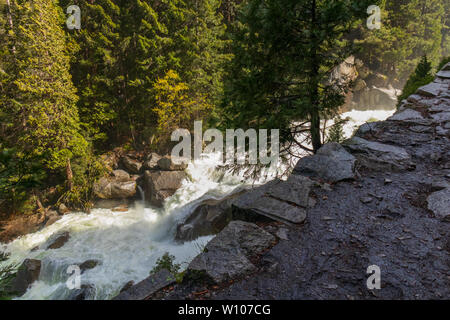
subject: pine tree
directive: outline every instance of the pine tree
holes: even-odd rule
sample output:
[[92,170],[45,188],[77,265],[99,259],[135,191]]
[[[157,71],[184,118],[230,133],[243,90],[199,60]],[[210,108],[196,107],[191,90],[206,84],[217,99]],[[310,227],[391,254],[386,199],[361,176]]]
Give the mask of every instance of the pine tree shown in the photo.
[[428,59],[425,54],[421,59],[419,63],[414,71],[410,76],[407,81],[403,89],[402,94],[398,98],[398,107],[402,101],[407,98],[411,95],[415,93],[418,88],[429,83],[433,81],[434,77],[432,73],[432,66]]
[[[365,17],[368,3],[364,1],[276,0],[255,0],[250,2],[242,14],[240,31],[234,35],[235,46],[234,50],[235,58],[228,77],[225,104],[225,111],[228,118],[227,126],[246,128],[252,127],[263,128],[280,128],[280,140],[292,151],[293,146],[316,152],[320,148],[322,141],[320,129],[321,119],[335,113],[337,108],[344,103],[344,93],[349,88],[330,79],[330,72],[353,52],[351,45],[343,38],[353,27],[358,18]],[[312,148],[298,139],[298,133],[309,131],[309,143]]]
[[69,0],[61,0],[60,4],[64,12],[71,5],[79,5],[81,12],[81,30],[66,30],[71,40],[72,54],[72,64],[71,73],[73,77],[73,81],[78,91],[79,100],[77,104],[81,123],[86,134],[99,145],[107,139],[108,134],[112,135],[115,129],[113,124],[122,103],[119,98],[121,82],[123,82],[120,72],[119,46],[120,10],[117,0],[101,0],[91,1]]
[[[170,0],[158,2],[147,0],[100,0],[90,2],[78,1],[82,12],[82,31],[69,31],[79,49],[72,66],[74,81],[80,93],[79,109],[82,121],[95,138],[104,138],[104,132],[108,135],[109,141],[118,144],[130,142],[138,149],[158,133],[157,125],[158,117],[152,110],[156,102],[153,87],[154,83],[165,76],[169,70],[174,70],[188,87],[190,96],[194,99],[207,99],[207,104],[217,104],[222,93],[222,69],[227,56],[221,52],[226,43],[223,37],[225,29],[221,15],[216,12],[220,2],[216,0]],[[63,9],[73,1],[63,0]]]
[[64,21],[61,10],[53,0],[35,0],[31,2],[23,0],[10,0],[11,19],[8,28],[8,42],[2,44],[2,51],[7,53],[1,57],[3,71],[1,75],[0,102],[2,109],[0,113],[0,123],[4,124],[1,137],[2,148],[14,149],[20,159],[38,159],[41,165],[47,172],[58,173],[66,179],[68,190],[73,186],[71,161],[77,157],[84,157],[88,150],[88,144],[80,132],[78,114],[76,106],[77,96],[69,71],[69,58],[66,39],[62,26]]

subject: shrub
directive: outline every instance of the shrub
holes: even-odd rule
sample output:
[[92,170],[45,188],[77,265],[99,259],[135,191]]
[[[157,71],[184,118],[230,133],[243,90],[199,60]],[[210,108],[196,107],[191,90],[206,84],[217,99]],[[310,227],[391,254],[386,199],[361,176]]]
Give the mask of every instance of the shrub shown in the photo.
[[417,89],[433,81],[434,77],[432,74],[432,67],[425,54],[421,59],[414,72],[410,76],[405,85],[402,93],[398,98],[398,102],[397,107],[399,107],[401,102],[417,91]]

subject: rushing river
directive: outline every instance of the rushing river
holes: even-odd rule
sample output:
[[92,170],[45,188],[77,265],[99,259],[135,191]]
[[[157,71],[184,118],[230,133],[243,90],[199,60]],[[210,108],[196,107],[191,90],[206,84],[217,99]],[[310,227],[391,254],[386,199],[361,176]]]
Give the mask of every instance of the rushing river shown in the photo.
[[[204,155],[202,159],[190,164],[187,170],[191,179],[184,182],[182,187],[171,197],[167,200],[163,209],[146,208],[142,201],[138,201],[128,212],[113,212],[107,209],[94,209],[91,214],[73,213],[63,216],[60,220],[38,232],[21,237],[6,245],[0,243],[0,250],[10,254],[9,259],[0,264],[0,268],[9,265],[19,265],[27,258],[38,259],[42,261],[41,273],[39,278],[20,299],[64,299],[69,297],[71,292],[66,285],[68,266],[94,259],[101,262],[98,266],[83,273],[81,277],[81,283],[95,286],[96,292],[94,299],[109,299],[115,296],[125,284],[131,280],[137,282],[146,278],[158,259],[166,252],[176,257],[176,262],[185,267],[204,247],[212,237],[203,237],[191,242],[180,244],[174,241],[176,226],[204,199],[220,199],[228,195],[244,184],[242,177],[225,174],[216,170],[217,155]],[[363,111],[353,110],[343,113],[342,117],[351,119],[344,127],[345,136],[350,137],[356,128],[367,121],[383,120],[392,115],[394,110],[367,110]],[[62,248],[50,250],[33,249],[46,243],[50,237],[64,231],[70,232],[70,239]]]
[[[71,293],[65,283],[70,275],[66,273],[68,266],[92,259],[101,261],[100,265],[83,273],[81,277],[81,283],[95,285],[96,291],[95,299],[108,299],[114,297],[129,280],[140,281],[148,276],[157,259],[167,252],[176,257],[176,262],[186,266],[203,248],[212,237],[203,237],[191,242],[180,244],[173,241],[177,224],[202,200],[214,198],[219,199],[231,193],[242,184],[242,177],[227,175],[215,170],[217,160],[213,154],[190,164],[187,170],[192,180],[185,181],[177,193],[167,200],[163,209],[145,208],[142,202],[138,202],[127,212],[113,212],[107,209],[94,209],[90,214],[74,213],[66,215],[54,224],[35,233],[19,238],[7,245],[1,245],[0,250],[11,254],[9,259],[0,265],[20,264],[25,258],[40,259],[42,264],[40,277],[20,299],[66,299]],[[50,237],[64,231],[70,232],[70,240],[60,249],[31,251],[32,249],[47,242]]]

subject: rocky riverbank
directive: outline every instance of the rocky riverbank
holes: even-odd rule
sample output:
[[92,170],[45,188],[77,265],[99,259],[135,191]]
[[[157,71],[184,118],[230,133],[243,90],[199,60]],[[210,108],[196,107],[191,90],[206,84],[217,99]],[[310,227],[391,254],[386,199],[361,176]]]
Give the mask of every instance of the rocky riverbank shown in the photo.
[[[398,112],[386,121],[363,125],[352,138],[341,144],[327,144],[314,156],[301,159],[288,181],[276,181],[243,193],[228,201],[226,206],[222,203],[209,204],[194,212],[179,229],[178,240],[195,238],[195,234],[184,230],[203,230],[210,210],[210,217],[228,215],[230,222],[189,265],[182,282],[177,284],[174,280],[160,281],[157,286],[146,287],[144,282],[165,277],[160,273],[125,291],[118,298],[131,299],[450,299],[450,63],[438,73],[434,82],[421,88],[413,95],[403,102]],[[372,264],[381,268],[381,290],[370,290],[366,287],[367,269]]]
[[[125,153],[121,150],[116,150],[101,157],[107,172],[104,177],[100,178],[93,186],[95,198],[94,208],[103,208],[118,212],[128,211],[130,205],[136,200],[145,199],[148,205],[159,208],[163,207],[164,200],[173,195],[181,186],[183,181],[188,177],[184,170],[188,167],[185,163],[179,164],[172,159],[169,155],[163,156],[153,153],[146,155],[131,153]],[[28,215],[20,214],[0,218],[0,242],[7,243],[21,236],[38,231],[53,224],[66,214],[72,211],[63,204],[52,207]]]

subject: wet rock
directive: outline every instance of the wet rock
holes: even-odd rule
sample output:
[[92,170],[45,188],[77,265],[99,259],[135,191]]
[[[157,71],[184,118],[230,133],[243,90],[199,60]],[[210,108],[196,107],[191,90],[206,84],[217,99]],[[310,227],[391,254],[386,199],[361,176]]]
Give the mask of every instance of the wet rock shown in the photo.
[[335,183],[341,181],[354,179],[355,175],[355,166],[356,158],[349,153],[338,143],[328,143],[318,150],[317,154],[312,156],[301,158],[294,169],[294,174],[315,178]]
[[131,156],[125,156],[121,158],[121,162],[123,166],[127,171],[128,172],[133,174],[137,174],[139,173],[141,169],[143,164],[139,161],[130,157]]
[[42,213],[36,213],[38,214],[26,215],[22,215],[17,218],[10,221],[0,223],[0,242],[6,243],[16,238],[27,234],[36,232],[42,229],[45,225],[48,220],[46,214]]
[[438,126],[436,128],[436,134],[438,135],[445,136],[449,134],[449,130],[447,129],[442,128],[444,127]]
[[445,79],[450,79],[450,71],[448,70],[443,70],[439,71],[436,75],[437,77]]
[[368,204],[372,202],[373,202],[373,198],[371,197],[363,197],[359,200],[364,204]]
[[413,165],[409,154],[405,149],[394,146],[366,140],[359,137],[354,137],[343,142],[343,146],[356,157],[361,165],[371,170],[378,171],[399,171],[411,169]]
[[146,171],[144,176],[145,184],[145,193],[147,201],[152,205],[159,207],[162,207],[165,199],[173,195],[181,186],[183,181],[186,177],[186,173],[183,171]]
[[289,240],[288,234],[289,230],[286,228],[280,228],[276,233],[276,235],[279,239],[284,240]]
[[432,193],[427,199],[428,209],[434,213],[436,217],[442,220],[450,222],[450,188],[447,188],[440,191]]
[[233,203],[233,217],[244,220],[258,220],[259,216],[289,224],[301,224],[306,218],[306,209],[310,204],[310,198],[309,196],[311,189],[315,184],[313,181],[306,177],[295,175],[291,175],[287,181],[274,180],[260,187],[256,188],[237,198]]
[[436,113],[431,115],[432,119],[433,117],[434,122],[439,124],[444,123],[450,122],[450,112],[439,112],[441,113]]
[[112,207],[112,212],[125,212],[129,211],[129,209],[128,205],[119,205],[121,206],[117,206],[113,208]]
[[119,293],[121,293],[128,290],[129,289],[133,286],[134,286],[135,282],[134,281],[130,281],[126,283],[122,288]]
[[122,199],[131,198],[135,196],[136,194],[137,185],[136,181],[129,181],[127,182],[112,183],[111,186],[111,197],[114,199]]
[[49,244],[46,249],[56,249],[60,248],[70,239],[70,235],[69,232],[64,232],[60,234],[58,234],[51,239],[50,238]]
[[450,183],[446,181],[443,179],[434,179],[432,182],[431,187],[433,191],[439,191],[448,188],[450,188]]
[[59,214],[63,215],[70,212],[70,211],[66,206],[65,204],[61,203],[58,208],[58,210]]
[[424,97],[418,94],[413,94],[409,96],[406,100],[411,103],[414,104],[419,104],[424,98]]
[[93,300],[95,297],[96,293],[96,289],[94,285],[90,284],[85,284],[81,285],[80,289],[76,289],[72,290],[67,300]]
[[177,227],[175,239],[179,241],[189,241],[194,240],[199,237],[216,234],[224,228],[232,218],[232,208],[231,208],[233,201],[239,196],[246,192],[242,191],[233,194],[221,200],[205,200],[190,214],[184,222]]
[[164,269],[155,274],[150,276],[137,284],[130,287],[124,290],[117,296],[112,300],[143,300],[161,289],[171,284],[175,281],[174,277],[168,270]]
[[130,176],[126,171],[122,170],[115,170],[112,172],[112,176],[116,182],[126,182],[131,180]]
[[427,97],[434,97],[439,96],[439,94],[445,90],[446,90],[445,85],[433,82],[431,83],[426,85],[419,88],[416,93]]
[[100,264],[100,261],[98,260],[87,260],[79,265],[79,267],[82,275],[85,271],[86,271],[94,268]]
[[429,110],[431,113],[444,112],[450,112],[450,101],[446,99],[443,99],[439,101],[439,103],[431,107]]
[[94,207],[95,208],[108,209],[112,209],[120,207],[129,207],[130,203],[131,203],[130,200],[124,199],[100,199],[95,202]]
[[108,178],[104,177],[103,177],[97,181],[93,186],[93,190],[96,196],[101,199],[109,199],[112,197],[111,192],[111,182]]
[[8,296],[22,296],[33,283],[39,278],[41,267],[41,261],[33,259],[26,259],[18,269],[17,273],[13,277],[3,288],[0,288],[0,293],[1,291]]
[[114,177],[104,177],[102,178],[94,184],[94,192],[97,197],[101,199],[125,199],[134,197],[136,194],[137,182],[132,180],[128,181],[122,181],[125,175],[120,175],[118,178]]
[[427,125],[431,124],[430,120],[425,119],[420,112],[417,111],[412,109],[405,109],[404,111],[398,112],[392,116],[387,119],[387,120],[392,121],[400,121],[409,123],[422,124]]
[[187,163],[186,159],[180,158],[173,158],[170,156],[165,156],[163,157],[157,161],[157,164],[160,169],[164,171],[178,171],[185,170],[187,167]]
[[161,158],[161,156],[156,153],[151,153],[147,158],[147,160],[145,161],[143,166],[144,170],[156,170],[160,169],[158,165],[158,162]]
[[378,122],[374,122],[366,123],[360,126],[357,131],[355,135],[358,136],[363,136],[367,134],[374,133],[378,130],[376,129],[383,123],[380,121],[376,121]]
[[46,220],[45,223],[45,227],[47,227],[51,225],[60,219],[61,219],[61,217],[58,213],[58,212],[51,210],[49,210],[45,215]]
[[409,130],[416,133],[433,133],[434,130],[432,126],[415,125],[417,126],[413,126],[409,127]]
[[275,237],[256,225],[251,223],[240,221],[233,221],[206,245],[205,251],[196,257],[190,264],[188,268],[188,271],[203,272],[214,281],[218,283],[250,273],[257,269],[250,259],[261,254],[274,243]]

